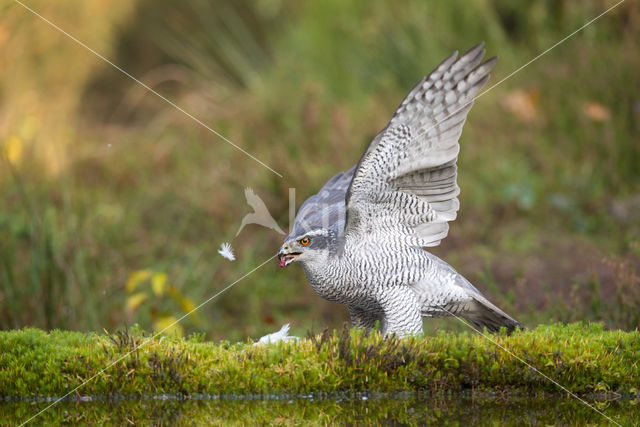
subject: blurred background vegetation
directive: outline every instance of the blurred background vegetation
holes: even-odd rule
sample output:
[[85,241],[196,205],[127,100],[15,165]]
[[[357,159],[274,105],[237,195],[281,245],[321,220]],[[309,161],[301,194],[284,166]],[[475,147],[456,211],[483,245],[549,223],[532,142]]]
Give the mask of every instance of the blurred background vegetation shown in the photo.
[[[484,39],[489,56],[500,56],[488,88],[616,2],[612,1],[525,0],[385,1],[200,0],[74,1],[59,3],[32,0],[25,3],[284,175],[280,179],[14,2],[0,4],[0,329],[30,326],[79,330],[110,330],[137,323],[150,330],[164,326],[276,253],[283,237],[269,229],[249,225],[235,238],[242,217],[252,210],[245,203],[243,188],[252,186],[284,229],[288,224],[288,188],[296,187],[298,205],[336,172],[349,168],[388,119],[409,89],[453,50],[466,50]],[[640,320],[640,80],[640,3],[628,1],[477,100],[464,129],[460,159],[461,212],[448,237],[434,252],[452,264],[505,310],[529,326],[548,321],[597,320],[612,328],[636,329]],[[204,332],[210,339],[254,339],[291,321],[293,334],[339,326],[349,317],[343,307],[325,302],[314,294],[297,265],[280,272],[274,260],[180,323],[179,333]],[[238,260],[232,263],[216,254],[222,241],[232,241]],[[463,327],[455,322],[426,321],[426,329]]]

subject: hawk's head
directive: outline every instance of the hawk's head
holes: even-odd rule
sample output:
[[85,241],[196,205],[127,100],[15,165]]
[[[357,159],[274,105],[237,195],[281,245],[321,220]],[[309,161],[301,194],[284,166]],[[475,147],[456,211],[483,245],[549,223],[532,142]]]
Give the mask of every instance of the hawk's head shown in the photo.
[[299,235],[289,235],[280,249],[278,253],[279,263],[279,267],[285,267],[295,261],[305,261],[317,258],[323,255],[327,255],[331,244],[334,239],[331,232],[326,229],[316,229],[316,230],[305,232]]

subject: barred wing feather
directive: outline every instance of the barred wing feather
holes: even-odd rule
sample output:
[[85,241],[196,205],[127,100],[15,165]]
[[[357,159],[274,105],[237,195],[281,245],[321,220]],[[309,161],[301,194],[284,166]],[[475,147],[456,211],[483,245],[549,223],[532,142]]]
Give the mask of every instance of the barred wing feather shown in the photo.
[[437,246],[448,233],[448,221],[455,220],[459,207],[456,162],[460,147],[458,141],[465,121],[474,99],[489,78],[489,72],[496,62],[496,57],[480,64],[485,53],[482,43],[458,58],[457,52],[446,59],[429,75],[421,80],[410,92],[401,104],[384,130],[374,138],[357,165],[346,197],[346,233],[361,231],[385,224],[395,229],[421,246]]

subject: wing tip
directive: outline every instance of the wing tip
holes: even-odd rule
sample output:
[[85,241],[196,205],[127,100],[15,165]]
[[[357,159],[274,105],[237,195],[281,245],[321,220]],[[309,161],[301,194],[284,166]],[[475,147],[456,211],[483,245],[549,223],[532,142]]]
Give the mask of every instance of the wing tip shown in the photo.
[[459,61],[458,54],[458,50],[456,50],[444,59],[441,63],[436,66],[432,72],[424,77],[423,78],[416,87],[422,86],[422,83],[426,82],[436,73],[443,73],[447,69],[453,65],[457,61]]
[[483,67],[487,68],[487,72],[491,70],[495,65],[497,62],[499,57],[496,55],[488,59],[478,66],[479,67]]
[[482,41],[481,42],[477,44],[461,55],[460,58],[475,58],[479,56],[482,57],[486,52],[484,48],[485,43],[486,42]]

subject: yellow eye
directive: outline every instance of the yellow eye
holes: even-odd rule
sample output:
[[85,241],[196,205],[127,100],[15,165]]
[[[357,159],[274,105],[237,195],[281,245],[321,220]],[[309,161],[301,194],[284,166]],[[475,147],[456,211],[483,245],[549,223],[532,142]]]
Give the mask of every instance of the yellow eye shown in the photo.
[[299,243],[306,247],[310,242],[310,241],[309,237],[305,237],[301,239],[300,238]]

